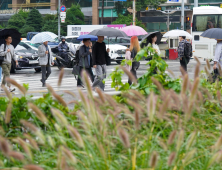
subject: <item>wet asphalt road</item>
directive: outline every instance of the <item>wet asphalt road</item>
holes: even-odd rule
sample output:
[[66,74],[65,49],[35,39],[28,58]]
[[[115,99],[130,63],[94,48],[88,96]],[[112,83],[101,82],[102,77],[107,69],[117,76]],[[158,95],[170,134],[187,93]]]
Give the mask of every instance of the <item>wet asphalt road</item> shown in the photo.
[[[24,83],[29,84],[29,90],[27,95],[33,95],[33,99],[35,99],[39,98],[44,94],[48,92],[47,88],[46,87],[42,87],[42,85],[40,81],[41,77],[41,73],[36,73],[33,68],[32,70],[17,70],[16,73],[11,75],[11,77],[19,83],[22,84]],[[57,84],[58,82],[58,77],[60,72],[56,66],[52,67],[52,73],[48,79],[47,82],[50,86],[51,85],[58,94],[62,95],[66,102],[73,100],[73,97],[63,92],[66,90],[68,90],[78,94],[78,89],[76,85],[76,81],[74,77],[71,73],[73,69],[68,69],[66,68],[64,73],[64,77],[62,81],[62,84],[59,88]],[[175,77],[179,77],[181,75],[180,70],[180,64],[178,60],[166,60],[169,66],[168,69],[172,70],[174,72],[175,76]],[[192,59],[188,65],[188,73],[191,80],[194,76],[194,74],[196,63],[197,62],[193,60]],[[148,67],[146,64],[148,62],[144,61],[141,61],[141,63],[140,67],[137,72],[138,77],[142,76],[146,71]],[[106,82],[105,89],[105,93],[110,94],[112,94],[111,95],[116,93],[115,89],[111,88],[111,81],[110,79]],[[117,64],[113,62],[111,66],[107,66],[107,71],[108,75],[112,72],[117,65]],[[21,96],[21,94],[17,88],[16,90],[13,94],[13,96]],[[201,59],[200,58],[201,64],[201,70],[204,70],[204,67],[206,63]],[[123,77],[123,82],[127,82],[128,80],[127,76],[125,74]],[[0,92],[0,96],[5,96],[4,92]],[[83,89],[84,93],[85,92],[87,91]]]

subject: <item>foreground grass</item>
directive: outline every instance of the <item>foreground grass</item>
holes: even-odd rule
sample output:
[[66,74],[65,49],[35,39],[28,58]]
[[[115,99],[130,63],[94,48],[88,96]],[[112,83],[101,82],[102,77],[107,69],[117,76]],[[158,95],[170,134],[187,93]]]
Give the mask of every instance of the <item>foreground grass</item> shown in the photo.
[[[210,84],[196,76],[194,82],[190,82],[187,75],[183,76],[181,93],[176,93],[172,90],[165,90],[154,78],[153,81],[159,91],[159,95],[152,93],[147,97],[135,90],[130,90],[123,92],[118,100],[97,90],[99,97],[94,97],[89,83],[85,73],[84,78],[88,92],[86,95],[80,91],[81,101],[80,103],[73,94],[69,93],[74,96],[75,109],[71,111],[67,110],[67,105],[62,98],[55,93],[53,89],[49,86],[48,87],[50,93],[37,100],[33,100],[29,97],[25,97],[26,91],[24,88],[20,87],[24,94],[23,98],[12,98],[8,93],[8,99],[4,98],[0,98],[1,119],[0,156],[0,169],[12,169],[19,168],[37,170],[43,169],[47,170],[56,169],[66,170],[70,169],[108,170],[124,170],[128,169],[137,170],[159,169],[166,170],[170,169],[177,170],[188,170],[193,169],[198,170],[217,169],[221,169],[222,152],[221,148],[222,144],[222,139],[221,132],[222,128],[221,101],[221,83]],[[123,102],[118,102],[121,96]]]

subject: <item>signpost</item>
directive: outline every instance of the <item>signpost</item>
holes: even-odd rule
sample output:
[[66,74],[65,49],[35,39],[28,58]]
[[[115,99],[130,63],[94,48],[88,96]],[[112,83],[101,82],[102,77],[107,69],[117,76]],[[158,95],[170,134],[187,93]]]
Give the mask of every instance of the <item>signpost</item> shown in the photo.
[[61,22],[64,23],[65,21],[66,16],[66,12],[60,12],[60,14]]

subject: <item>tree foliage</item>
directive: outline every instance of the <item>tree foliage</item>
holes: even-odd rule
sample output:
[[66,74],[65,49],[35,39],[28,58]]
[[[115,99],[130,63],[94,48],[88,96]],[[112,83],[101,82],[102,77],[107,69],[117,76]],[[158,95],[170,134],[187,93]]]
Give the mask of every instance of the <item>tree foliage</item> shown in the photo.
[[20,30],[21,35],[22,33],[22,37],[26,37],[28,32],[34,32],[35,30],[32,26],[26,25],[24,25]]
[[58,34],[58,19],[57,15],[54,15],[48,14],[44,16],[43,19],[43,24],[42,31],[47,31],[52,32],[56,34]]
[[18,13],[19,14],[26,20],[28,18],[29,12],[26,12],[21,9],[20,9]]
[[66,15],[65,23],[62,23],[61,26],[62,26],[61,29],[61,34],[62,34],[66,35],[67,33],[67,25],[81,25],[85,24],[84,19],[84,14],[82,12],[79,4],[75,5],[77,4],[72,4],[72,6],[67,10]]
[[43,22],[43,18],[39,11],[37,9],[33,8],[29,13],[29,14],[26,21],[26,25],[30,26],[34,28],[36,32],[41,32]]
[[[133,16],[130,14],[129,14],[126,16],[119,14],[117,19],[113,22],[111,23],[114,24],[126,24],[128,26],[132,24],[133,20]],[[139,21],[136,17],[136,25],[141,27],[146,30],[146,27],[141,23],[143,22]]]
[[8,24],[7,28],[13,28],[19,31],[25,24],[26,22],[24,18],[19,14],[15,14],[8,20]]

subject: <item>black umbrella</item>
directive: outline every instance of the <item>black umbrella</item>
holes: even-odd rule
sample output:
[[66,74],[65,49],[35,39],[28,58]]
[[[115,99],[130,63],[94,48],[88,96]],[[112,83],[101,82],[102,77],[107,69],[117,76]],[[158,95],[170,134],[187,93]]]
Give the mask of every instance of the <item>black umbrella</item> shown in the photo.
[[128,37],[124,31],[123,33],[123,31],[108,27],[104,27],[106,28],[98,29],[97,29],[89,33],[89,35],[101,36],[114,37]]
[[0,44],[4,44],[5,42],[5,40],[6,36],[10,35],[12,38],[12,43],[11,43],[14,47],[15,49],[16,47],[19,43],[21,40],[21,34],[15,29],[3,29],[1,30],[0,31]]
[[222,29],[220,28],[212,28],[210,29],[209,29],[204,32],[199,36],[212,39],[222,40]]
[[150,43],[152,43],[152,41],[151,37],[154,33],[157,37],[156,45],[157,43],[157,45],[160,44],[161,40],[163,35],[159,32],[157,31],[158,32],[153,32],[143,37],[143,39],[141,41],[141,47],[145,47],[146,46]]

